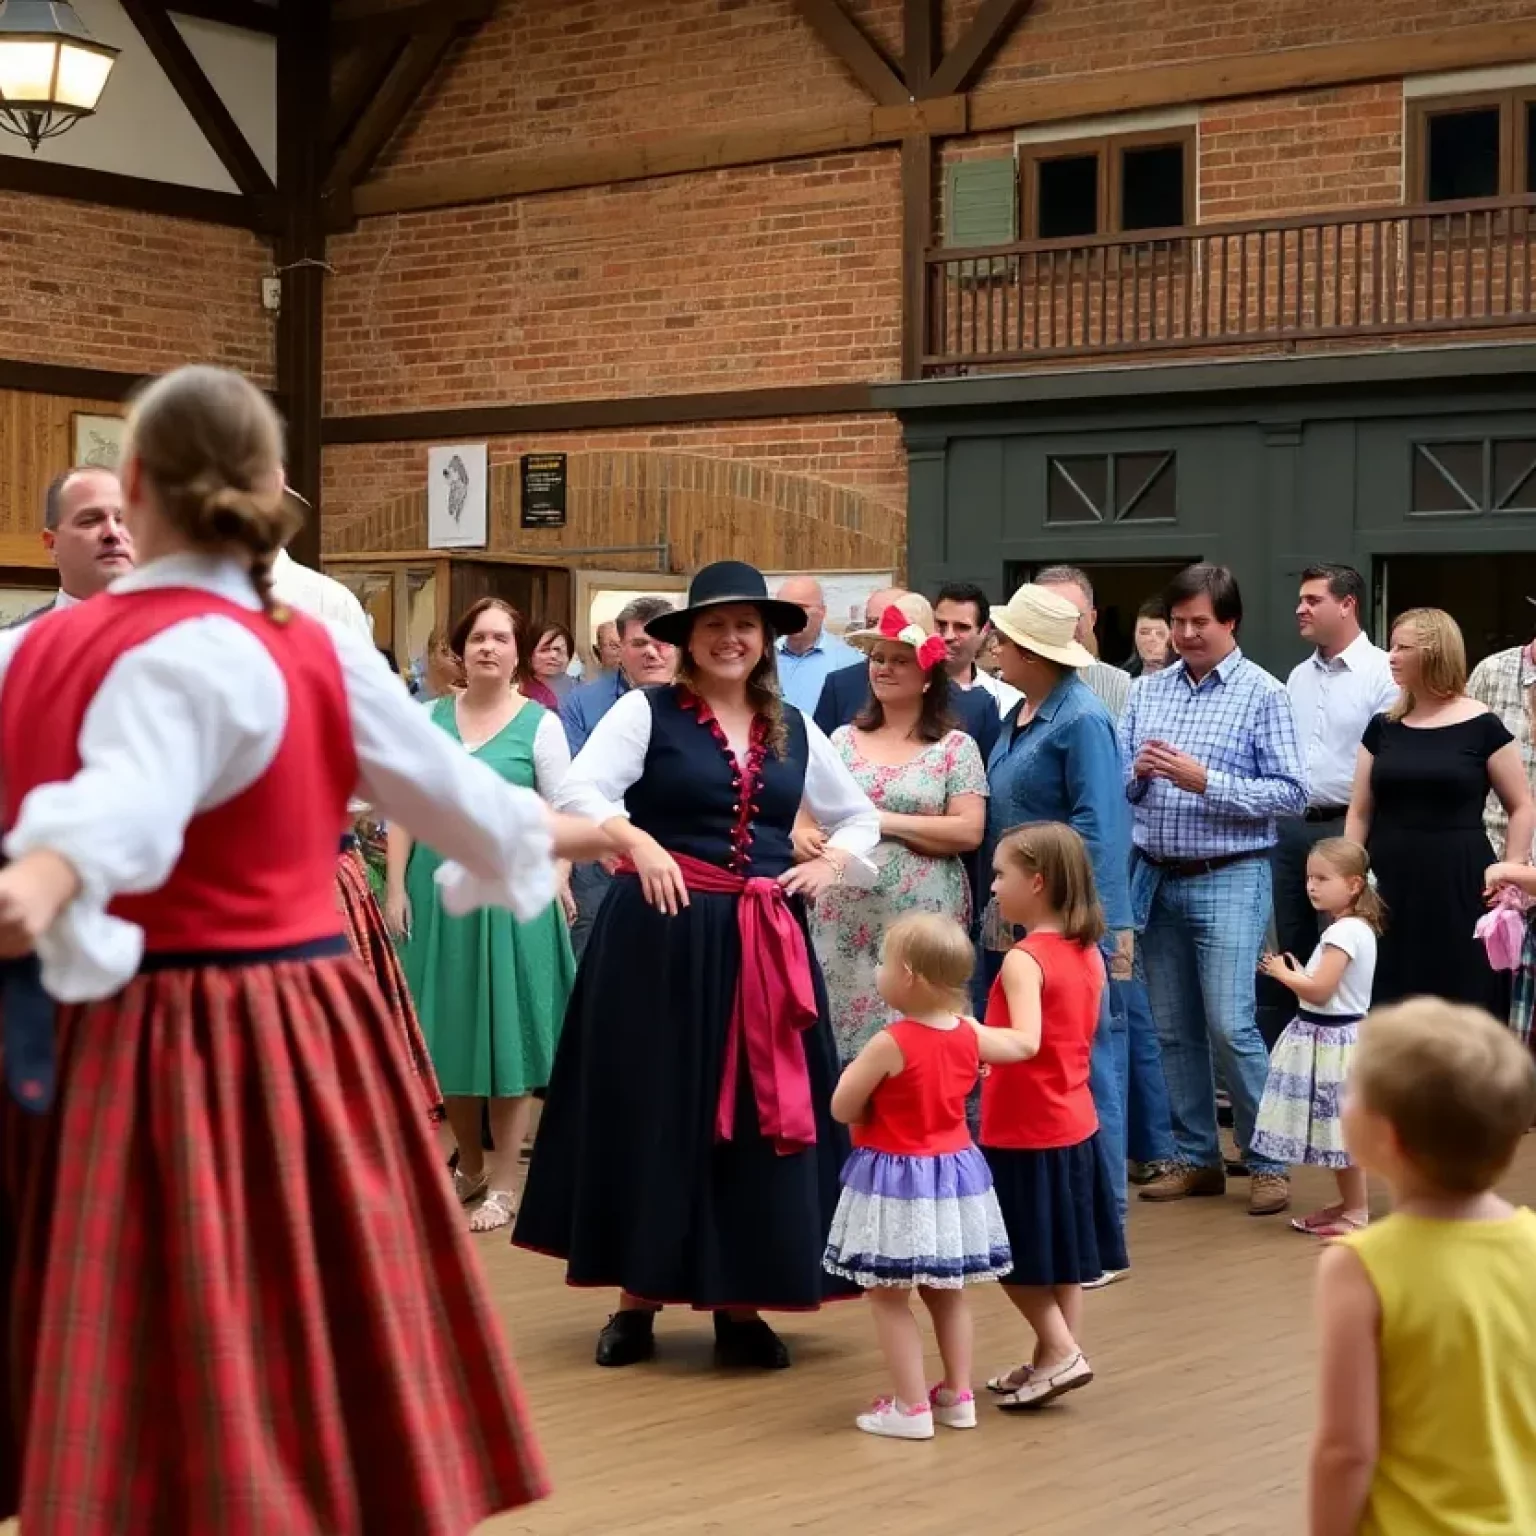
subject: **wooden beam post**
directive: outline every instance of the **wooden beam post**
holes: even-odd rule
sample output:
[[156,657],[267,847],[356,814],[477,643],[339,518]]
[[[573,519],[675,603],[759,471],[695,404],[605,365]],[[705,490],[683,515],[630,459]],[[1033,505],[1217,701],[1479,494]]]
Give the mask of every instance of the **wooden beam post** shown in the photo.
[[405,41],[391,36],[366,44],[342,54],[334,76],[326,136],[328,152],[334,154],[357,123],[363,112],[379,93],[397,62]]
[[280,0],[277,71],[279,183],[282,190],[283,218],[276,263],[282,277],[282,302],[276,337],[276,385],[287,406],[289,483],[316,509],[314,515],[289,546],[295,558],[312,566],[319,566],[321,499],[321,425],[323,413],[323,343],[326,230],[321,196],[330,75],[330,0]]
[[967,93],[977,81],[1000,47],[1006,42],[1020,19],[1031,6],[1033,0],[983,0],[968,29],[933,72],[927,93],[936,96]]
[[[926,303],[924,258],[933,236],[934,141],[927,132],[908,134],[902,141],[901,162],[903,291],[901,337],[902,375],[906,378],[920,378]],[[940,0],[904,0],[904,75],[913,97],[921,97],[929,93],[941,39]]]
[[893,106],[907,103],[913,94],[892,64],[844,9],[839,0],[797,0],[798,9],[829,50],[841,60],[870,96],[883,105]]
[[174,13],[200,19],[215,21],[231,26],[275,36],[277,29],[277,10],[275,5],[265,3],[261,0],[171,0],[167,8]]
[[170,15],[163,0],[119,0],[123,8],[242,194],[255,200],[274,195],[273,181],[208,79]]

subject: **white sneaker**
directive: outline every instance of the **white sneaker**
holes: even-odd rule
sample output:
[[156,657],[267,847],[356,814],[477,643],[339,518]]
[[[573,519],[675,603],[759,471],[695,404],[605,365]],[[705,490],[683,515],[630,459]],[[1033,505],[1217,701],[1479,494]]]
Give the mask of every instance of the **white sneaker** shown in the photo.
[[913,1408],[902,1408],[893,1399],[883,1398],[875,1401],[867,1412],[856,1417],[856,1425],[860,1430],[874,1435],[909,1440],[928,1440],[934,1438],[934,1418],[928,1402]]
[[933,1419],[936,1424],[955,1429],[971,1429],[977,1426],[976,1407],[974,1393],[967,1391],[960,1393],[949,1392],[940,1385],[930,1389],[929,1402]]
[[1017,1390],[1001,1398],[998,1406],[1006,1410],[1030,1409],[1039,1407],[1067,1393],[1088,1385],[1093,1379],[1093,1373],[1084,1355],[1079,1353],[1049,1370],[1038,1370]]

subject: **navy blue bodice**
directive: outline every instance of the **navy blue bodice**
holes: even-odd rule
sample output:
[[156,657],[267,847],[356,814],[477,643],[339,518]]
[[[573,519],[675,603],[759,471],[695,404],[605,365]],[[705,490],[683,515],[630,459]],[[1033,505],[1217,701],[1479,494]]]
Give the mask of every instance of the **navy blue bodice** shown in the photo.
[[784,706],[788,745],[781,759],[756,734],[744,770],[739,767],[708,707],[680,686],[646,689],[652,713],[651,735],[643,775],[626,793],[625,802],[633,824],[673,853],[682,853],[746,876],[775,878],[793,862],[791,834],[802,797],[808,758],[805,724],[797,710]]

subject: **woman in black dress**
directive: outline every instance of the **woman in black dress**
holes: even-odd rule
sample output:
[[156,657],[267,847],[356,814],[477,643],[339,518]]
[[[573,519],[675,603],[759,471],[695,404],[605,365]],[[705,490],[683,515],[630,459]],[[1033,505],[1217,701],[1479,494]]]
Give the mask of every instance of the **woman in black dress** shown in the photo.
[[1389,665],[1403,694],[1393,710],[1370,721],[1360,751],[1345,835],[1368,848],[1389,922],[1380,942],[1373,998],[1378,1003],[1423,993],[1500,1010],[1502,988],[1473,932],[1483,909],[1483,877],[1492,853],[1483,825],[1483,809],[1490,790],[1498,795],[1510,817],[1505,860],[1529,864],[1536,814],[1519,750],[1500,719],[1466,695],[1467,667],[1462,635],[1451,616],[1437,609],[1416,609],[1401,615],[1392,632]]
[[[789,1365],[788,1351],[757,1312],[812,1309],[845,1286],[824,1273],[821,1260],[848,1140],[829,1112],[838,1066],[822,979],[807,941],[804,903],[836,881],[872,878],[864,858],[879,841],[879,817],[821,731],[778,696],[772,638],[804,628],[804,610],[768,598],[762,575],[749,566],[727,561],[698,573],[686,609],[651,620],[647,632],[679,648],[678,682],[625,694],[596,727],[557,794],[558,804],[587,804],[626,856],[592,932],[566,1016],[513,1242],[566,1259],[570,1284],[618,1288],[620,1306],[598,1337],[597,1364],[627,1366],[652,1354],[654,1313],[666,1302],[712,1311],[721,1362],[770,1368]],[[824,854],[796,866],[790,835],[801,803],[830,834]]]

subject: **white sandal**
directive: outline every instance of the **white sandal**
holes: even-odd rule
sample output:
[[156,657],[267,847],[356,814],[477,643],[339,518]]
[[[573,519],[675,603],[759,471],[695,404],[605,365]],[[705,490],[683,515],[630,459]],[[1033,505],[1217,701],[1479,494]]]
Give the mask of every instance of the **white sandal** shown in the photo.
[[477,1234],[496,1230],[511,1223],[515,1214],[514,1193],[508,1190],[490,1190],[469,1219],[469,1230]]
[[986,1383],[987,1390],[1000,1395],[1010,1395],[1024,1388],[1029,1382],[1034,1373],[1033,1364],[1025,1363],[1008,1372],[989,1378]]

